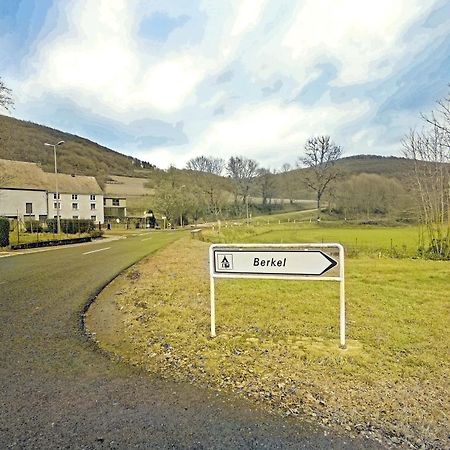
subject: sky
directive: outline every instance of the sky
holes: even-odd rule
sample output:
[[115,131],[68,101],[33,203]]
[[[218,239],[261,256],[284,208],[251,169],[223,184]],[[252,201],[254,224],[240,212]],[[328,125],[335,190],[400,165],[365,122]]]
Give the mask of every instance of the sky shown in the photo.
[[79,135],[118,151],[166,168],[172,165],[182,168],[190,158],[203,155],[227,158],[237,154],[254,159],[266,168],[278,169],[285,163],[295,165],[308,138],[325,134],[343,148],[344,156],[364,154],[401,156],[401,138],[412,128],[421,128],[420,114],[429,112],[450,91],[450,1],[443,0],[158,0],[0,0],[0,77],[13,91],[16,106],[12,116]]

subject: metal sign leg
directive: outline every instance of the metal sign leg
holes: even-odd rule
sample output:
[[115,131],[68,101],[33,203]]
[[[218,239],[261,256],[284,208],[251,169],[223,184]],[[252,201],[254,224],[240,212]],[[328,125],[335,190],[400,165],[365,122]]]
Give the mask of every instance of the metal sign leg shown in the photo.
[[211,322],[211,337],[215,337],[216,336],[215,327],[215,291],[214,278],[210,276],[210,302]]
[[345,347],[346,349],[346,324],[345,301],[345,287],[344,280],[341,280],[340,283],[340,347],[344,349]]

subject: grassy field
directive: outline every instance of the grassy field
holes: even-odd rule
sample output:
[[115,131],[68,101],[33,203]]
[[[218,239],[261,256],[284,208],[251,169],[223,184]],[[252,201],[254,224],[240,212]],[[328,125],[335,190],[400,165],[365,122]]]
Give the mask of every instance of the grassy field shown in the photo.
[[[132,363],[163,376],[205,384],[219,390],[232,390],[262,403],[272,410],[288,415],[300,415],[352,434],[362,434],[387,442],[421,448],[444,448],[448,443],[449,416],[448,375],[450,369],[448,332],[450,267],[448,262],[413,259],[397,259],[366,255],[347,258],[346,267],[348,348],[342,351],[338,346],[338,288],[337,283],[263,280],[217,280],[217,338],[209,338],[209,285],[206,243],[184,239],[130,270],[111,285],[89,313],[88,328],[95,333],[100,346]],[[292,225],[281,229],[264,229],[263,233],[250,232],[250,227],[236,227],[229,236],[226,230],[220,239],[244,242],[320,241],[325,230],[325,240],[342,241],[365,237],[380,248],[389,247],[392,233],[413,245],[416,229],[337,229],[312,226],[299,229]]]
[[303,217],[298,213],[294,217],[298,218],[294,225],[292,217],[288,223],[285,218],[281,224],[277,224],[276,218],[269,226],[266,221],[261,221],[258,227],[256,222],[249,226],[244,225],[236,226],[222,226],[219,234],[217,228],[205,233],[205,237],[212,242],[227,243],[231,242],[268,243],[297,243],[320,242],[337,242],[344,245],[348,255],[354,256],[364,254],[382,256],[391,256],[410,257],[416,255],[419,239],[419,226],[397,227],[388,227],[345,225],[340,225],[335,222],[323,222],[318,224],[314,221],[304,220],[313,212],[306,212]]

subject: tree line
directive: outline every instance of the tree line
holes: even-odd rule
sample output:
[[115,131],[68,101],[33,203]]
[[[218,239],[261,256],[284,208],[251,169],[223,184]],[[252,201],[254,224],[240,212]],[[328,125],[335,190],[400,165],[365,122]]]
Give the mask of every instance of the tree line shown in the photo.
[[308,139],[305,145],[305,154],[299,157],[295,167],[285,164],[277,171],[262,167],[255,160],[242,156],[233,156],[226,160],[217,157],[201,155],[188,161],[184,170],[177,169],[173,167],[153,178],[153,186],[156,190],[156,208],[161,211],[175,223],[181,223],[181,216],[185,224],[190,219],[196,220],[201,217],[205,219],[241,217],[249,217],[256,213],[269,213],[280,210],[297,209],[296,201],[303,200],[314,201],[318,220],[324,207],[330,213],[346,219],[363,218],[367,220],[382,216],[391,216],[402,209],[408,210],[408,192],[399,180],[376,174],[362,174],[349,175],[337,164],[342,155],[342,148],[334,143],[329,136],[319,136]]
[[[155,187],[157,208],[170,219],[181,223],[202,218],[219,218],[225,214],[233,216],[249,216],[250,207],[254,209],[256,205],[249,199],[257,195],[262,200],[257,207],[266,213],[276,207],[272,201],[278,196],[292,204],[299,193],[299,187],[303,186],[315,197],[318,220],[325,200],[329,210],[345,218],[364,214],[368,217],[375,214],[388,214],[395,210],[402,211],[410,209],[424,226],[422,236],[424,250],[440,257],[450,258],[450,93],[446,98],[439,100],[436,109],[427,115],[422,115],[423,125],[421,131],[413,130],[403,139],[403,155],[414,162],[409,180],[402,181],[375,174],[361,174],[345,177],[336,162],[342,157],[342,147],[333,142],[328,135],[315,136],[308,139],[294,169],[287,163],[278,171],[262,167],[255,160],[241,156],[232,156],[227,160],[211,156],[198,156],[188,161],[186,168],[188,172],[195,172],[194,183],[191,177],[181,176],[182,171],[172,168],[165,172],[161,171]],[[14,106],[12,92],[0,78],[0,108],[10,112]],[[227,175],[228,184],[224,178],[223,174]]]

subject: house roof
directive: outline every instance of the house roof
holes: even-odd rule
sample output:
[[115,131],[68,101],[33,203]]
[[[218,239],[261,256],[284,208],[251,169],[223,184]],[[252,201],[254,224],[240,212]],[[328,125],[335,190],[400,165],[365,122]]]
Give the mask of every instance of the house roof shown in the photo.
[[60,193],[97,194],[103,193],[95,178],[89,176],[61,174],[46,173],[35,163],[8,160],[0,159],[0,188],[32,189],[36,189],[54,192],[56,183],[56,175],[58,180],[58,189]]

